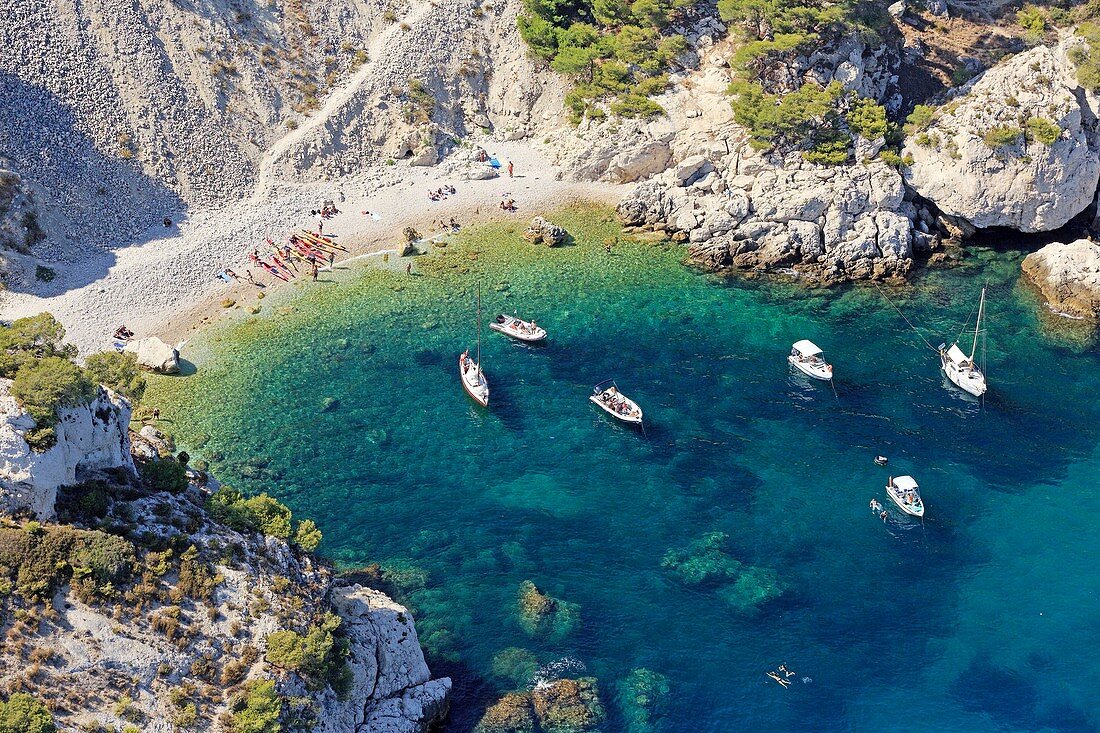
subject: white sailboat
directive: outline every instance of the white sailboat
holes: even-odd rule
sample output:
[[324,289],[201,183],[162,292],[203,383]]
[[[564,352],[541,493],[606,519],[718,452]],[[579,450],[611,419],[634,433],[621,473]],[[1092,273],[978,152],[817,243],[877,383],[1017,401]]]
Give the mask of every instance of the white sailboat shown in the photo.
[[941,366],[948,380],[961,389],[976,397],[980,397],[988,390],[985,376],[975,363],[974,359],[983,318],[986,289],[982,288],[971,351],[968,357],[959,347],[957,341],[949,348],[945,348],[945,344],[940,344],[939,351]]
[[502,314],[496,317],[495,321],[489,324],[490,329],[495,330],[515,339],[526,342],[536,342],[544,340],[547,335],[546,330],[539,326],[533,321],[528,322],[513,316]]
[[468,349],[459,356],[458,364],[460,376],[464,390],[476,402],[484,407],[488,407],[489,397],[489,386],[488,381],[481,367],[480,343],[481,333],[481,306],[480,283],[478,289],[478,300],[477,317],[478,325],[477,348],[477,360],[471,359]]
[[885,488],[888,495],[898,506],[904,512],[912,516],[923,517],[924,513],[924,506],[919,493],[919,488],[916,481],[909,475],[890,477]]
[[831,380],[833,375],[833,367],[823,359],[823,351],[811,341],[803,339],[793,344],[791,352],[787,359],[789,363],[803,373],[815,379],[826,381]]
[[638,404],[620,392],[613,380],[607,380],[593,387],[593,394],[589,396],[590,401],[618,420],[631,424],[641,425],[643,420],[643,413]]

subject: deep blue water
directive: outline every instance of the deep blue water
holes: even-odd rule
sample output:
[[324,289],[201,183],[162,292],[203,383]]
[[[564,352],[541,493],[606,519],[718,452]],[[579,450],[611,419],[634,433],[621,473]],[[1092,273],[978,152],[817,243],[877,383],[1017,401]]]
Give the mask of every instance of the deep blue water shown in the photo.
[[[1018,284],[1019,251],[982,249],[961,269],[929,272],[890,296],[935,345],[958,333],[988,283],[988,397],[981,404],[944,385],[937,360],[872,287],[817,293],[790,285],[730,282],[681,267],[675,246],[620,243],[609,259],[600,244],[613,226],[585,212],[567,220],[578,244],[538,255],[511,235],[488,231],[417,264],[427,275],[408,279],[397,268],[348,271],[342,284],[311,287],[278,316],[270,300],[260,318],[203,336],[197,376],[155,384],[151,392],[186,443],[205,433],[218,476],[246,490],[267,489],[324,530],[323,552],[344,565],[383,564],[390,586],[413,610],[433,671],[456,679],[450,731],[470,731],[486,705],[513,685],[492,675],[492,657],[506,647],[523,647],[544,663],[598,677],[609,731],[627,730],[616,684],[639,666],[667,676],[671,687],[653,731],[1100,731],[1100,572],[1100,523],[1094,510],[1100,466],[1100,360],[1096,351],[1051,333],[1033,296]],[[728,534],[728,554],[749,565],[774,571],[781,594],[749,608],[729,600],[729,580],[689,587],[660,565],[666,553],[712,531]],[[477,409],[461,391],[455,369],[456,354],[473,343],[472,295],[480,279],[487,311],[522,309],[552,333],[545,347],[522,347],[486,330],[482,357],[493,387],[491,408]],[[532,638],[517,624],[516,592],[528,578],[554,597],[579,605],[580,623],[562,639]],[[923,523],[892,513],[885,524],[867,508],[890,473],[912,473],[920,483],[928,512]],[[610,376],[646,410],[646,434],[615,425],[586,401],[591,385]],[[835,366],[835,390],[791,373],[784,356],[799,337],[815,340]],[[786,690],[764,675],[784,662],[797,675]],[[256,455],[272,460],[260,471],[244,468]],[[321,412],[324,397],[339,398],[338,409]],[[886,470],[871,462],[879,452],[891,458]]]

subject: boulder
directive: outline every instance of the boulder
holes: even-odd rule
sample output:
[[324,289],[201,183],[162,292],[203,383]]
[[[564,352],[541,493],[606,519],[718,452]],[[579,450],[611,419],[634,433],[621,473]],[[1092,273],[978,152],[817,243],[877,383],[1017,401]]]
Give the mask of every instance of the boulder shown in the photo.
[[541,636],[553,639],[560,639],[569,634],[576,625],[579,615],[579,607],[575,604],[569,603],[542,593],[532,581],[526,580],[520,584],[517,600],[517,611],[519,624],[524,631],[532,636]]
[[1086,239],[1082,239],[1069,243],[1052,243],[1026,256],[1021,266],[1025,275],[1040,291],[1054,310],[1073,317],[1094,320],[1100,318],[1100,244]]
[[536,686],[531,695],[534,709],[541,729],[546,732],[575,733],[597,730],[606,718],[606,713],[599,698],[596,678],[582,678],[576,680],[564,679]]
[[532,733],[535,729],[535,719],[530,692],[512,692],[505,695],[487,709],[475,728],[475,733]]
[[1100,177],[1100,139],[1089,94],[1077,84],[1075,67],[1069,59],[1070,48],[1081,40],[1071,38],[1056,48],[1039,46],[994,67],[968,84],[963,95],[941,109],[925,131],[909,136],[903,153],[914,160],[905,170],[906,182],[920,195],[934,202],[941,212],[955,219],[961,231],[1005,226],[1025,233],[1055,230],[1086,209],[1093,200]]
[[672,182],[679,187],[687,187],[710,172],[714,168],[704,155],[694,155],[684,159],[671,170]]
[[568,235],[565,229],[550,222],[541,217],[535,217],[527,228],[523,234],[524,239],[532,243],[537,244],[541,243],[551,247],[559,245],[565,240]]
[[671,151],[667,142],[662,140],[652,140],[640,146],[625,151],[612,158],[605,174],[608,180],[615,183],[627,183],[645,179],[662,172],[666,169],[671,158]]
[[84,472],[95,470],[121,468],[134,472],[128,432],[131,409],[126,399],[103,388],[88,405],[60,410],[56,428],[56,445],[43,452],[33,451],[24,438],[26,431],[35,427],[35,421],[18,404],[10,394],[11,380],[2,379],[0,383],[0,510],[5,513],[28,512],[42,520],[53,517],[57,488],[77,483]]
[[138,365],[144,368],[155,372],[167,374],[175,374],[179,372],[179,353],[177,349],[167,344],[157,337],[149,337],[129,342],[124,346],[124,351],[135,354]]

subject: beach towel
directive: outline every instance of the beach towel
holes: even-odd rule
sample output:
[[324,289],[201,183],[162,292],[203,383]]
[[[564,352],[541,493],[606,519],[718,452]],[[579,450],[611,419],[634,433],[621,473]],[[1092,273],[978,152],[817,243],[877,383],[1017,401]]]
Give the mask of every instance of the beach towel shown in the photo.
[[233,282],[233,280],[225,271],[217,273],[219,278],[228,283]]
[[491,157],[489,161],[490,166],[498,169],[502,167],[502,165],[499,159],[495,157]]
[[372,219],[372,220],[377,221],[381,220],[382,217],[377,213],[373,212],[372,211],[370,215]]

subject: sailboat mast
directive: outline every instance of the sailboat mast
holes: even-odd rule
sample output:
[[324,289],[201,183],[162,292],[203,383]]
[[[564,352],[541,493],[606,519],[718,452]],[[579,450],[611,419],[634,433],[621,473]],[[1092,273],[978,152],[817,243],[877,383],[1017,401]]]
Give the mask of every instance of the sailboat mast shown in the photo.
[[480,368],[481,355],[480,357],[481,339],[481,296],[480,283],[479,281],[477,291],[477,325],[478,329],[477,336],[477,361],[478,377],[480,382],[481,371]]
[[972,363],[976,352],[977,341],[981,326],[982,319],[984,311],[984,305],[986,290],[983,286],[981,294],[972,347],[969,359]]

